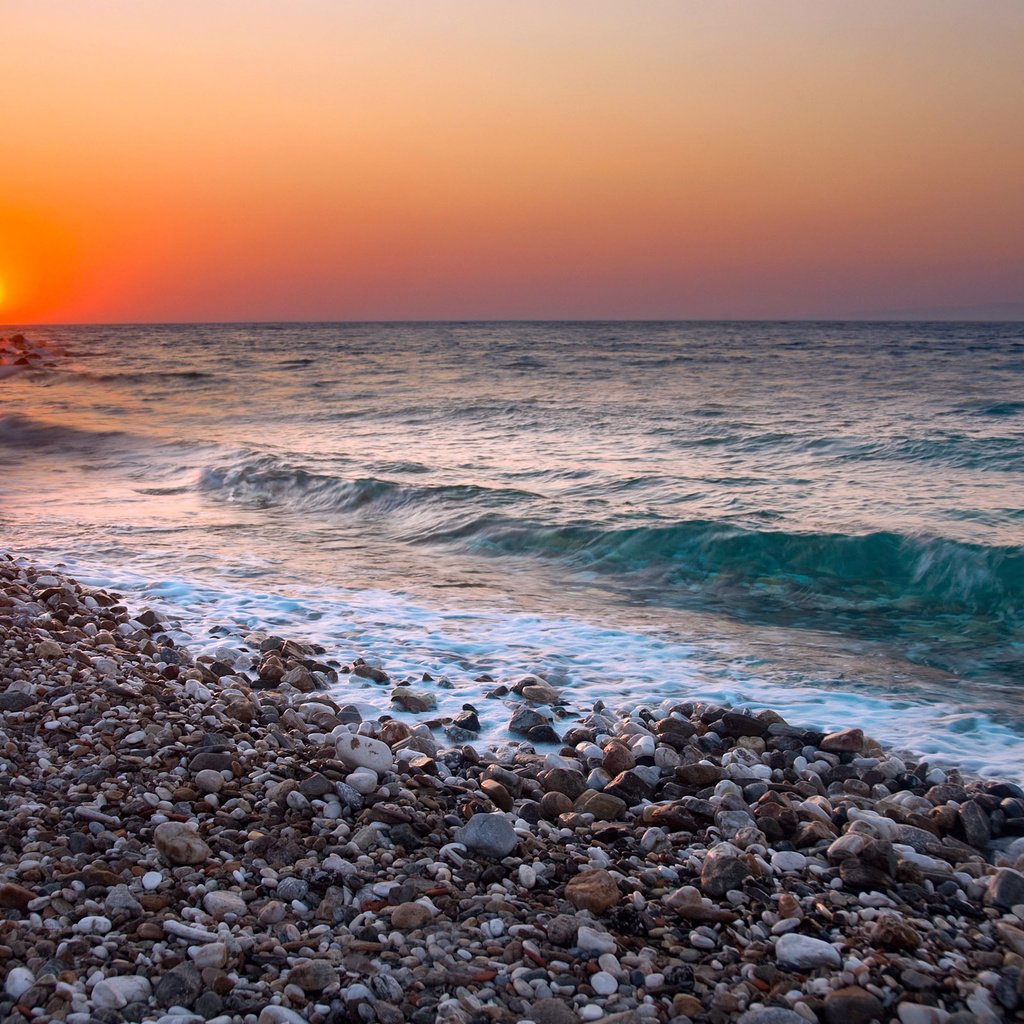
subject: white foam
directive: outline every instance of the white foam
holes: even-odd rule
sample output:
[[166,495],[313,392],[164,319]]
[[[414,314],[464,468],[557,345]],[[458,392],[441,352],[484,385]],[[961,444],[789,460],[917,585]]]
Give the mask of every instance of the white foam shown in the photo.
[[[225,626],[238,638],[255,629],[324,645],[327,657],[346,664],[359,655],[383,666],[394,680],[435,694],[438,716],[454,716],[466,702],[476,706],[483,726],[481,743],[505,741],[512,702],[484,697],[496,685],[535,671],[560,688],[569,712],[585,712],[598,698],[613,707],[690,700],[776,710],[792,723],[830,730],[856,725],[886,746],[926,756],[930,763],[958,767],[985,776],[1024,782],[1024,737],[989,717],[942,701],[879,692],[862,685],[790,672],[783,684],[751,659],[724,658],[722,647],[680,643],[656,634],[614,628],[573,618],[489,610],[445,609],[408,596],[375,589],[311,589],[301,596],[270,590],[228,590],[178,578],[154,582],[120,571],[74,572],[80,582],[127,592],[134,604],[148,603],[180,620],[195,653],[208,653],[240,641],[225,639]],[[357,704],[365,715],[385,713],[411,721],[416,717],[397,711],[390,702],[391,687],[344,674],[334,690],[338,701]],[[570,716],[556,723],[563,731],[574,720]],[[437,685],[443,677],[451,683],[450,689]],[[495,682],[476,680],[485,673]],[[426,671],[434,681],[420,681]]]

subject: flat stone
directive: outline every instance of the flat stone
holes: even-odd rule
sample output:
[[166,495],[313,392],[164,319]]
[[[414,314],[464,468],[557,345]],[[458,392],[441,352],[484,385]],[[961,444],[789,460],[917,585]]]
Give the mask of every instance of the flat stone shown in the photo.
[[198,772],[195,776],[195,784],[203,793],[212,794],[216,794],[220,792],[224,785],[224,779],[221,772],[207,768]]
[[154,995],[159,1005],[165,1007],[178,1006],[191,1007],[202,991],[203,985],[199,971],[193,963],[188,962],[179,964],[161,976],[154,989]]
[[599,956],[605,954],[615,954],[617,950],[617,944],[614,936],[607,932],[601,931],[587,925],[579,925],[576,930],[574,939],[567,943],[557,943],[561,945],[575,945],[582,953],[592,956]]
[[603,821],[616,821],[624,818],[628,809],[626,803],[620,798],[611,794],[594,790],[586,790],[576,801],[573,809],[579,813],[588,813],[593,815],[596,820]]
[[391,923],[393,928],[403,931],[408,931],[420,928],[432,919],[432,914],[429,908],[422,903],[414,902],[405,902],[394,907],[391,912]]
[[708,763],[697,763],[677,766],[674,771],[675,778],[681,785],[701,789],[715,784],[724,778],[724,771],[720,766]]
[[320,992],[337,982],[339,977],[338,971],[328,960],[318,959],[311,959],[299,963],[292,967],[287,978],[289,983],[297,985],[306,992]]
[[519,846],[519,840],[508,818],[501,811],[492,813],[477,813],[463,826],[455,831],[456,840],[462,843],[471,851],[495,859],[499,859],[509,855]]
[[562,999],[547,998],[539,1000],[528,1007],[526,1014],[527,1018],[538,1024],[579,1024],[580,1018]]
[[883,1004],[875,995],[858,986],[848,986],[827,993],[824,1003],[824,1015],[826,1024],[868,1024],[873,1020],[882,1020],[884,1013]]
[[247,904],[241,896],[235,893],[220,891],[213,891],[206,894],[203,899],[203,906],[207,913],[218,920],[222,920],[229,915],[242,916],[247,913]]
[[106,1009],[120,1009],[131,1003],[146,1002],[152,994],[152,986],[147,978],[136,975],[126,975],[102,979],[93,988],[91,998],[96,1006]]
[[766,1008],[748,1010],[738,1018],[737,1024],[807,1024],[807,1020],[799,1014],[794,1011],[779,1007],[764,1007]]
[[1024,873],[1008,868],[1001,868],[990,879],[986,895],[987,902],[998,907],[1009,909],[1020,904],[1024,904]]
[[777,962],[786,967],[804,970],[819,968],[840,968],[842,961],[839,952],[834,946],[822,940],[796,933],[786,933],[776,941],[775,954]]
[[195,826],[190,823],[169,821],[159,824],[154,831],[154,843],[158,852],[165,861],[172,865],[194,865],[204,863],[213,855],[211,849],[199,835]]
[[849,728],[828,734],[820,741],[819,748],[824,751],[831,753],[860,753],[864,745],[864,735],[862,730],[858,728]]
[[588,910],[594,913],[602,913],[621,901],[622,895],[615,879],[605,869],[592,869],[583,871],[572,877],[567,884],[565,890],[565,898],[580,910]]
[[699,886],[705,895],[715,898],[722,898],[728,891],[740,888],[745,879],[750,876],[751,870],[746,861],[738,857],[733,850],[716,847],[709,851],[702,866]]
[[391,749],[385,744],[370,737],[344,732],[336,738],[337,758],[350,768],[368,768],[380,775],[394,768],[394,759]]
[[0,884],[0,907],[8,909],[15,909],[21,911],[25,911],[31,901],[35,899],[36,895],[33,891],[15,883]]

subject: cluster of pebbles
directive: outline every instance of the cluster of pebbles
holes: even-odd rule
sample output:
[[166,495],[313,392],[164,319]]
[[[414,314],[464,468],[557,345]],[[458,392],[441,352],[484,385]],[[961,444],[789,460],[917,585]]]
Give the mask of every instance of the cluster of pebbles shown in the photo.
[[[667,1022],[964,1024],[1024,1017],[1024,793],[1016,785],[973,780],[885,752],[854,728],[829,734],[788,724],[770,710],[753,713],[692,702],[613,710],[598,704],[560,737],[545,709],[558,705],[558,692],[535,676],[507,686],[516,729],[560,744],[547,754],[524,738],[492,750],[474,748],[472,710],[444,732],[436,723],[361,719],[335,669],[304,643],[257,635],[235,660],[191,656],[150,610],[134,614],[114,596],[0,555],[0,1022],[286,1024],[304,1022]],[[371,680],[383,670],[358,661],[339,668]]]

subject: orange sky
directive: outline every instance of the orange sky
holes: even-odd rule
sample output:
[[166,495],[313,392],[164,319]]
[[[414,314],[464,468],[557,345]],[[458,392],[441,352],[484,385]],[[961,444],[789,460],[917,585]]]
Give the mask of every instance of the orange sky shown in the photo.
[[0,133],[0,322],[329,319],[845,316],[1024,299],[1024,5],[1017,0],[748,0],[616,0],[434,0],[173,0],[3,0],[0,11],[4,56]]

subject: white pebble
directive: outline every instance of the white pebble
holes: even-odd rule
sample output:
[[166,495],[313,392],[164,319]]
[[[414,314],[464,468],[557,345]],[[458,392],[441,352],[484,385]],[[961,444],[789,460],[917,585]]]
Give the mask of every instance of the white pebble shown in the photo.
[[591,986],[597,994],[607,996],[614,994],[618,989],[618,982],[611,974],[605,971],[599,971],[590,978],[590,982]]

